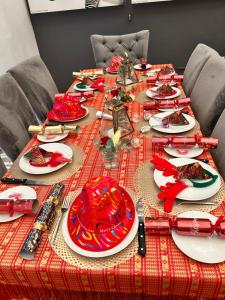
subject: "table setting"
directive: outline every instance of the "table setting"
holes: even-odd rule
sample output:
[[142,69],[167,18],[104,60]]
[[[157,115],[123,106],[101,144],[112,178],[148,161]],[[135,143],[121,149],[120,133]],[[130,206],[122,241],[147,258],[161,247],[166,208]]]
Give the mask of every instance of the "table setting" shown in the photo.
[[[11,170],[1,179],[0,192],[0,229],[3,244],[11,244],[0,252],[0,268],[4,267],[8,270],[6,256],[23,266],[22,274],[28,273],[30,288],[36,286],[45,289],[54,287],[53,273],[58,276],[58,288],[65,289],[65,285],[72,290],[83,291],[90,289],[90,282],[99,279],[98,287],[92,286],[92,290],[110,290],[109,282],[116,286],[115,281],[124,280],[123,292],[128,292],[138,280],[149,282],[154,275],[155,283],[149,288],[146,283],[145,289],[149,292],[153,289],[158,296],[162,296],[160,280],[174,277],[174,285],[179,282],[188,290],[187,280],[193,280],[189,269],[198,270],[203,274],[209,267],[212,272],[223,273],[224,263],[225,231],[224,204],[225,184],[212,160],[210,151],[219,146],[219,141],[213,137],[205,137],[200,134],[200,129],[191,108],[191,99],[185,96],[182,86],[182,76],[176,74],[171,64],[151,65],[144,59],[132,67],[135,71],[146,73],[144,81],[129,83],[134,85],[133,90],[118,82],[117,76],[108,76],[108,73],[120,76],[121,63],[126,61],[122,56],[115,56],[104,74],[95,69],[74,72],[75,79],[68,91],[64,93],[56,94],[52,109],[46,114],[47,120],[41,125],[30,125],[28,130],[33,136],[28,144],[16,160]],[[37,275],[44,269],[47,279],[32,278],[32,268],[36,268]],[[137,101],[141,90],[144,96],[144,101]],[[202,279],[207,286],[211,280],[207,277]],[[116,164],[112,157],[112,153],[117,155]],[[12,233],[7,239],[7,231]],[[178,276],[182,269],[182,279]],[[102,281],[106,277],[107,285]]]

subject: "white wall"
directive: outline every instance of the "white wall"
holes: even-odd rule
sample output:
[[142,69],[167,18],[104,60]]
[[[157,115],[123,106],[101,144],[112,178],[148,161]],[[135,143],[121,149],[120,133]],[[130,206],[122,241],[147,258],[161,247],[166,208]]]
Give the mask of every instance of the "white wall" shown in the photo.
[[0,74],[4,73],[7,69],[28,58],[39,53],[33,30],[27,8],[25,0],[0,0]]

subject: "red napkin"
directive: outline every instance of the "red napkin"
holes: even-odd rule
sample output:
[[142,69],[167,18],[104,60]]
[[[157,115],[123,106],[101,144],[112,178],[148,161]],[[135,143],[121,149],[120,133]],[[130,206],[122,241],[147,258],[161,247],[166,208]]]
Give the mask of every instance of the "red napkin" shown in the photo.
[[100,91],[104,91],[104,83],[103,85],[104,80],[103,78],[99,78],[99,79],[94,80],[90,87],[96,89],[98,89]]
[[55,167],[63,163],[70,162],[71,162],[71,159],[65,158],[62,153],[54,152],[48,152],[48,156],[51,158],[44,163],[38,164],[33,163],[30,161],[29,161],[32,166],[39,167],[44,167],[46,166]]
[[[166,201],[164,203],[164,211],[168,213],[172,211],[173,205],[177,195],[183,190],[189,186],[187,185],[181,181],[177,180],[176,181],[175,183],[167,183],[166,186],[160,186],[161,191],[158,195],[158,199]],[[179,174],[177,168],[172,164],[166,160],[158,156],[154,155],[152,160],[151,161],[155,166],[156,169],[162,171],[164,176],[172,176],[175,178],[177,178]]]

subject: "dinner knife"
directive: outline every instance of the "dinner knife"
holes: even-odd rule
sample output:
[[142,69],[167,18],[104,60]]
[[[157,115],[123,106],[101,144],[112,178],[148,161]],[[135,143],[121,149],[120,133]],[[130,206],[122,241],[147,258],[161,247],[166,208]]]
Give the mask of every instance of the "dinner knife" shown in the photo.
[[138,252],[143,258],[146,254],[146,250],[145,233],[144,219],[143,210],[143,206],[141,200],[142,199],[139,199],[136,205],[136,209],[138,216],[139,225],[138,226],[138,242],[139,246],[138,248]]
[[25,179],[12,178],[8,178],[4,177],[0,179],[0,181],[3,183],[12,184],[16,184],[33,185],[49,185],[49,184],[43,181],[34,180],[23,178]]

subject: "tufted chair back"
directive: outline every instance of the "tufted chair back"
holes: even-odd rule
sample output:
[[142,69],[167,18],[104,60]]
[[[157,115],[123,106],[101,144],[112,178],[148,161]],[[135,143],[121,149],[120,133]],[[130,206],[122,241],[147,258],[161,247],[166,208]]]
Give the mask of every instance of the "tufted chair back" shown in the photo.
[[149,30],[144,30],[139,32],[123,35],[117,35],[107,36],[99,35],[95,34],[91,36],[91,42],[93,50],[96,66],[99,67],[104,68],[109,66],[111,61],[112,57],[116,55],[120,55],[122,51],[126,48],[126,49],[130,56],[134,64],[138,64],[141,57],[147,58],[149,37]]
[[39,119],[42,123],[46,118],[46,114],[52,107],[54,99],[55,94],[59,92],[54,81],[49,71],[40,56],[34,56],[20,63],[9,70],[8,71],[14,78],[22,89]]
[[0,177],[2,177],[7,170],[2,159],[1,158],[0,156]]
[[196,47],[192,53],[188,61],[184,71],[184,76],[183,85],[185,92],[188,97],[191,93],[197,80],[200,73],[206,63],[209,59],[210,57],[215,55],[217,56],[219,55],[215,50],[211,48],[206,45],[199,43]]
[[202,131],[204,135],[209,136],[211,133],[221,114],[225,108],[225,59],[218,55],[213,55],[206,63],[203,68],[195,84],[190,97],[192,101],[192,107],[196,117],[200,124]]
[[0,146],[5,153],[11,160],[15,160],[18,155],[30,139],[27,129],[30,124],[38,124],[37,119],[35,113],[32,108],[29,102],[24,93],[18,84],[12,76],[8,73],[1,75],[0,78]]

